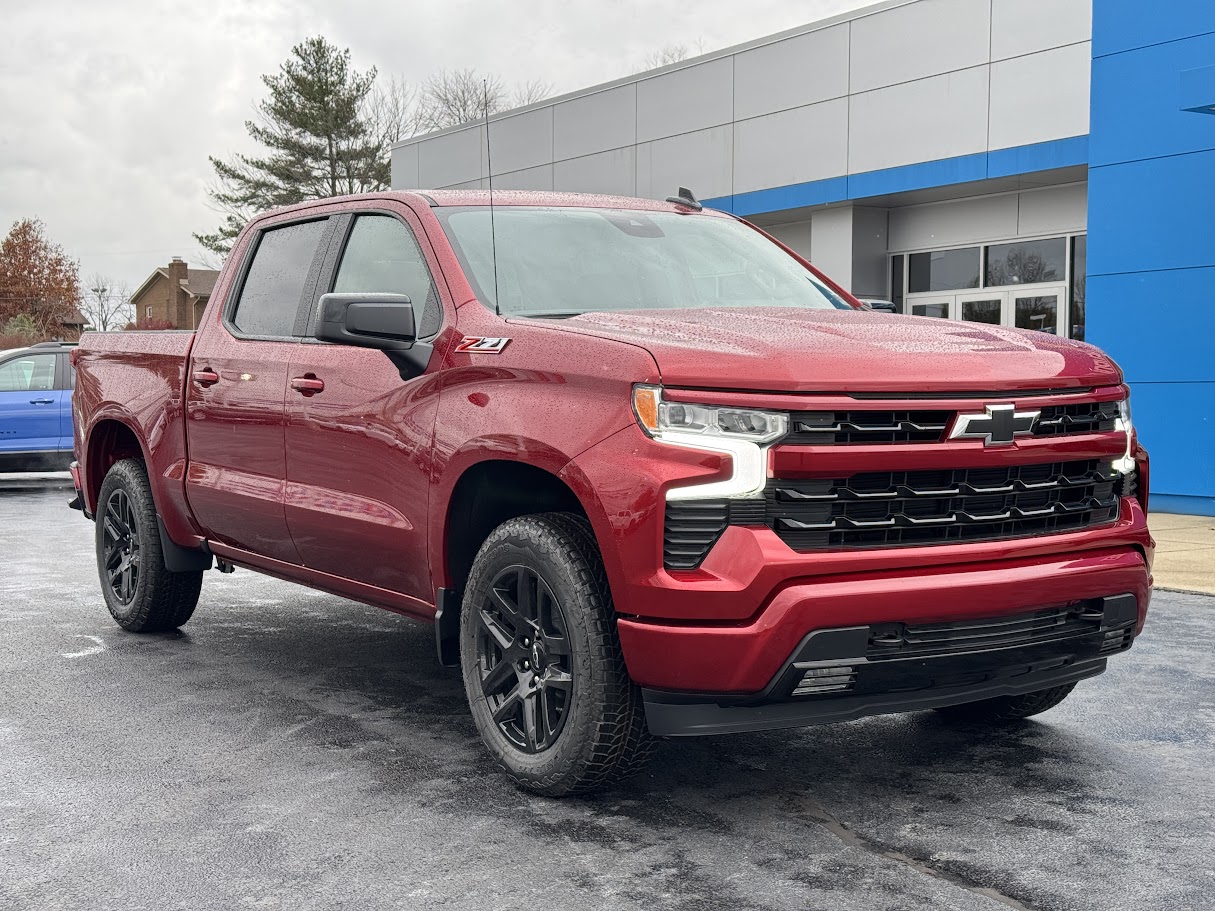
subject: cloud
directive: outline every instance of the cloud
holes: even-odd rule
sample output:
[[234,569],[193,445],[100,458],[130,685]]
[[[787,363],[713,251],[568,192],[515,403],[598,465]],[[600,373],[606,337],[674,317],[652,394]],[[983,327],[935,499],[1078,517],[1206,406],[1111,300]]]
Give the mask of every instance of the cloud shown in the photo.
[[220,221],[204,195],[211,175],[207,155],[223,157],[252,148],[243,125],[264,93],[261,74],[275,72],[297,41],[317,33],[352,51],[355,66],[419,83],[436,70],[469,67],[499,75],[509,84],[541,79],[562,93],[619,77],[638,68],[647,54],[667,44],[703,40],[706,50],[742,42],[862,5],[858,0],[748,0],[743,16],[737,0],[575,0],[530,0],[526,3],[461,0],[391,3],[380,0],[258,0],[214,0],[206,4],[140,0],[44,0],[5,7],[0,55],[0,232],[22,217],[42,217],[52,238],[81,261],[83,275],[101,272],[134,287],[173,254],[198,262],[200,253],[190,234],[213,229]]

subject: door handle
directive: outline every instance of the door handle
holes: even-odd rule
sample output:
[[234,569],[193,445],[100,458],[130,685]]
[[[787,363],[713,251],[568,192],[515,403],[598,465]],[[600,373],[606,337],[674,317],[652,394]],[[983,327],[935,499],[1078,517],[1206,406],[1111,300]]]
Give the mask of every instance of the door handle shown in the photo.
[[34,399],[29,401],[32,404],[39,405],[54,404],[54,399]]
[[195,384],[205,388],[215,384],[219,381],[220,377],[216,372],[208,368],[193,372],[192,377]]
[[325,386],[324,381],[310,374],[303,377],[295,377],[290,380],[290,384],[291,388],[306,396],[310,396],[316,393],[324,391]]

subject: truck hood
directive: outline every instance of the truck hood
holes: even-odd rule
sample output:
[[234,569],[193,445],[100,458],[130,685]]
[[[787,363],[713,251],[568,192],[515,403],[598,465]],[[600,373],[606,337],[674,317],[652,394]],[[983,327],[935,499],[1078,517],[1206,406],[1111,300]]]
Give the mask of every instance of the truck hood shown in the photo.
[[1111,359],[1095,347],[1044,333],[979,324],[874,312],[780,308],[594,312],[556,321],[526,320],[566,331],[630,343],[647,349],[654,358],[667,386],[797,392],[988,392],[1091,387],[1122,382],[1120,372]]

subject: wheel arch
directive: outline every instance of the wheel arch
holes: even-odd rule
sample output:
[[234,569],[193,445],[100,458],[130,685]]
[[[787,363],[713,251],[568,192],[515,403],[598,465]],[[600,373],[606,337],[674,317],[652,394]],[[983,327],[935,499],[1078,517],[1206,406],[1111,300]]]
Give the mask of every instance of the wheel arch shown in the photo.
[[[137,458],[143,461],[145,466],[149,465],[147,447],[132,422],[110,413],[92,422],[85,439],[84,468],[83,476],[85,505],[90,515],[95,514],[98,504],[98,497],[106,475],[113,464],[126,458]],[[152,489],[154,502],[158,502],[154,483]]]
[[572,512],[585,516],[586,511],[576,494],[556,473],[526,461],[504,458],[489,458],[474,463],[466,467],[454,484],[444,516],[440,565],[442,569],[439,581],[442,587],[461,593],[477,552],[494,529],[510,518],[548,512]]
[[492,531],[504,522],[520,516],[554,512],[567,512],[587,517],[587,511],[581,499],[559,474],[561,466],[551,460],[529,461],[500,455],[495,458],[486,458],[466,464],[454,482],[442,513],[441,529],[433,549],[437,591],[436,622],[436,645],[440,662],[450,667],[458,663],[458,636],[460,607],[465,586],[477,554]]

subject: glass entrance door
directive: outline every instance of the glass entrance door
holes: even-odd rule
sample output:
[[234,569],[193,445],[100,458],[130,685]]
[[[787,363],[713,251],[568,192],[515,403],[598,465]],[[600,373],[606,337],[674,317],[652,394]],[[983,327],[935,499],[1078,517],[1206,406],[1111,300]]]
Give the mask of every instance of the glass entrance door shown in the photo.
[[911,315],[940,318],[953,318],[952,311],[954,300],[953,294],[943,296],[927,296],[908,302],[908,311]]
[[979,293],[963,294],[956,295],[955,319],[997,325],[1004,324],[1005,312],[1007,305],[1007,293],[998,291],[994,292],[988,291]]
[[946,318],[963,321],[1028,329],[1060,335],[1065,335],[1066,319],[1066,285],[1037,286],[1015,290],[987,290],[945,295],[918,295],[907,299],[908,312],[913,315]]

